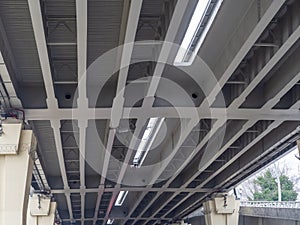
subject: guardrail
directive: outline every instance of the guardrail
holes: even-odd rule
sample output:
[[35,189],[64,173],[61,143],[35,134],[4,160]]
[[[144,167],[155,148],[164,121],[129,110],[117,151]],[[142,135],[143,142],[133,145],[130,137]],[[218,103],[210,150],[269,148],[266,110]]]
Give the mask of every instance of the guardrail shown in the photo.
[[279,202],[271,201],[241,201],[241,206],[244,207],[254,207],[271,208],[299,208],[300,210],[300,202],[286,201]]

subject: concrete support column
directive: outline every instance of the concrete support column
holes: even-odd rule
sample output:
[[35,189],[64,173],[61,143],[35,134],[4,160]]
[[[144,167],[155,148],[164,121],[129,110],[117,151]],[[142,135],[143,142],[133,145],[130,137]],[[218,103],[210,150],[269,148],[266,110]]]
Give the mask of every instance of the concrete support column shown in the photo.
[[26,218],[28,201],[33,167],[33,160],[30,154],[36,150],[36,142],[32,130],[22,130],[22,122],[14,120],[6,123],[1,124],[3,131],[0,137],[0,225],[26,225]]
[[51,200],[49,197],[38,194],[34,194],[29,200],[27,216],[27,225],[53,225],[55,221],[55,214],[57,206],[57,202],[51,202]]
[[225,193],[220,193],[222,194],[216,194],[216,196],[211,200],[206,201],[203,205],[204,207],[206,225],[238,225],[239,211],[240,202],[233,196],[229,196]]

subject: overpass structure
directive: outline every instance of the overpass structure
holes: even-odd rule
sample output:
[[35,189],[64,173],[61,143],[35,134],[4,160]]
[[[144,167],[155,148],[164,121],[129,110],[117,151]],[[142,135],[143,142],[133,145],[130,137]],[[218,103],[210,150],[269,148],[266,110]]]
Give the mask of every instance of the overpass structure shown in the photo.
[[[180,220],[198,208],[215,193],[228,191],[252,174],[291,149],[299,138],[300,59],[300,2],[296,0],[133,0],[0,0],[0,90],[1,114],[4,124],[13,117],[23,122],[23,128],[33,130],[37,141],[37,146],[32,175],[31,189],[51,192],[51,196],[57,204],[56,221],[64,225],[74,224],[87,225],[103,224],[148,225],[173,223]],[[5,126],[0,125],[0,132],[5,134]]]

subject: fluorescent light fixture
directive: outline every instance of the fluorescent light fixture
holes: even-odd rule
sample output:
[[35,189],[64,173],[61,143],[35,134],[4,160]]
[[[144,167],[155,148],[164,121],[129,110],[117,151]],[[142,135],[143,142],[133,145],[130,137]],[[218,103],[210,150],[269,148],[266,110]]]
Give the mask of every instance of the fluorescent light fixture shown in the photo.
[[107,224],[113,224],[114,220],[115,219],[108,219],[107,222]]
[[151,147],[163,122],[165,118],[161,118],[155,117],[154,118],[150,118],[148,123],[141,140],[139,144],[138,148],[133,160],[133,166],[138,167],[140,167],[145,159]]
[[[175,66],[187,66],[191,65],[201,46],[212,24],[221,5],[223,0],[218,0],[214,1],[210,0],[198,0],[198,2],[182,42],[176,56],[174,63]],[[208,20],[205,20],[205,17],[208,12],[210,12],[208,16],[209,16]]]
[[123,203],[128,193],[128,191],[120,191],[118,195],[117,199],[115,203],[115,206],[121,206]]

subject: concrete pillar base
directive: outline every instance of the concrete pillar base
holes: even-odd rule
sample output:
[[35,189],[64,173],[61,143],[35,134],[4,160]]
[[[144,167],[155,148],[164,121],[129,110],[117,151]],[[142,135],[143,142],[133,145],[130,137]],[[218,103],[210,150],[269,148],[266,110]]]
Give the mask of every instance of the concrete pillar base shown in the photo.
[[36,194],[34,194],[30,199],[29,201],[27,215],[27,225],[50,225],[54,224],[55,220],[55,214],[57,206],[56,202],[51,202],[51,198],[42,195]]
[[228,194],[224,193],[219,193],[221,194],[216,194],[216,196],[211,200],[206,201],[203,205],[204,207],[206,225],[238,225],[239,211],[240,201],[236,200],[234,196],[229,196]]

